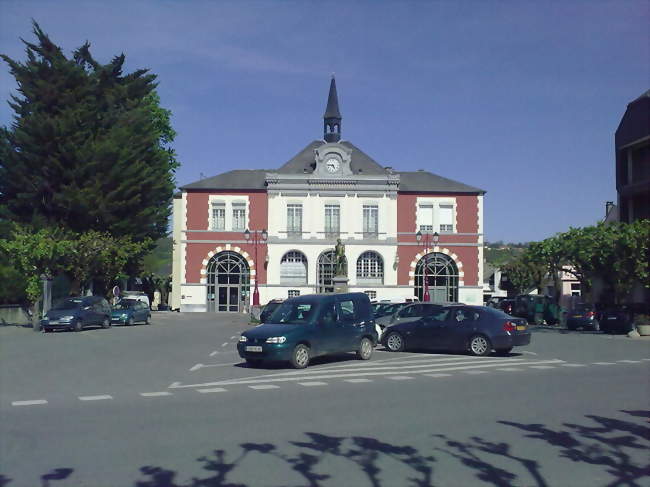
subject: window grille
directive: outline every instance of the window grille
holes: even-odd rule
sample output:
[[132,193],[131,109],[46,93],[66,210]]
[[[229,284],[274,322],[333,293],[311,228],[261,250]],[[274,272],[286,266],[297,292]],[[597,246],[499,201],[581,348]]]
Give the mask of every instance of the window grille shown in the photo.
[[296,237],[300,237],[302,234],[302,204],[287,204],[287,231],[289,236]]
[[340,230],[340,209],[339,205],[325,205],[325,234],[327,238],[335,238],[339,236]]
[[384,274],[383,261],[381,257],[378,253],[371,251],[367,251],[360,256],[357,262],[357,280],[359,283],[370,284],[382,284]]
[[439,210],[439,228],[441,233],[449,233],[453,232],[453,205],[440,205]]
[[288,290],[288,298],[296,297],[300,296],[300,290]]
[[377,295],[376,291],[371,290],[367,290],[363,292],[368,296],[370,300],[376,300]]
[[304,254],[298,251],[289,251],[282,257],[280,267],[280,284],[302,285],[307,284],[307,260]]
[[232,231],[244,231],[246,227],[246,203],[233,203],[232,208]]
[[226,214],[225,203],[221,202],[212,204],[212,219],[211,226],[212,230],[221,231],[225,231],[225,218]]
[[378,205],[363,205],[363,232],[364,238],[377,238],[378,234]]

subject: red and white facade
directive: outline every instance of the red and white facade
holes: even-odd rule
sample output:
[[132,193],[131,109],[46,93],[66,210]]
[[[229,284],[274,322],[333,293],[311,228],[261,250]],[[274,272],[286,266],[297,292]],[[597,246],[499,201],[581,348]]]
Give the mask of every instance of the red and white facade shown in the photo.
[[[174,201],[173,226],[174,250],[171,306],[182,311],[248,312],[256,283],[262,305],[272,299],[332,290],[333,251],[338,238],[345,246],[349,291],[367,292],[374,299],[417,296],[422,299],[425,273],[432,301],[482,304],[483,220],[483,191],[424,171],[402,172],[382,167],[349,142],[340,141],[340,116],[326,119],[325,140],[315,141],[276,171],[232,171],[183,187]],[[266,239],[255,245],[245,238],[245,229],[260,234],[264,230]],[[335,136],[326,129],[332,120],[338,121]],[[439,233],[439,241],[433,245],[432,232]],[[417,241],[417,232],[431,235]],[[332,91],[326,115],[331,114]]]

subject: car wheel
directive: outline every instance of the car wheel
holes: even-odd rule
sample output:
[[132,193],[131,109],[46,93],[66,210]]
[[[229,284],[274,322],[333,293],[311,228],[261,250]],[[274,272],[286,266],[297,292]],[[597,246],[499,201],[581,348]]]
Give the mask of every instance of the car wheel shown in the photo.
[[81,320],[79,320],[75,322],[74,327],[74,331],[79,332],[81,332],[83,329],[83,324]]
[[385,343],[387,349],[392,352],[399,352],[404,350],[404,340],[401,334],[397,332],[390,332],[386,338]]
[[371,358],[373,350],[373,346],[371,341],[367,338],[363,338],[360,343],[359,347],[356,353],[358,358],[362,360],[367,360]]
[[132,326],[134,325],[134,321],[133,317],[130,317],[127,321],[127,326]]
[[484,356],[488,355],[491,351],[491,345],[488,339],[483,335],[475,335],[470,338],[468,346],[470,353],[476,356]]
[[294,349],[291,360],[291,364],[294,368],[298,369],[302,369],[307,367],[309,363],[310,357],[310,351],[308,347],[303,344],[298,344]]
[[596,331],[600,331],[600,324],[598,320],[594,320],[593,325],[593,330]]
[[150,319],[150,315],[146,315],[148,316],[146,317],[144,323],[145,325],[149,325],[151,324]]
[[104,318],[101,325],[104,329],[110,328],[111,326],[110,320],[108,318]]
[[500,349],[496,350],[497,354],[502,355],[508,355],[513,349],[513,347],[509,347],[509,348]]
[[260,366],[262,362],[260,359],[252,359],[246,358],[248,359],[245,359],[248,366],[255,368]]

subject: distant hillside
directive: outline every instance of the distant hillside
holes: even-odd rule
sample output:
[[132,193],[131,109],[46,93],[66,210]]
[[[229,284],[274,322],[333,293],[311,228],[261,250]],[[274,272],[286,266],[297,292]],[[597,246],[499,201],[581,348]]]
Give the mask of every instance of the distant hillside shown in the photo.
[[523,253],[523,252],[528,245],[528,243],[513,243],[493,242],[495,243],[486,242],[484,250],[484,259],[491,265],[495,267],[500,267]]

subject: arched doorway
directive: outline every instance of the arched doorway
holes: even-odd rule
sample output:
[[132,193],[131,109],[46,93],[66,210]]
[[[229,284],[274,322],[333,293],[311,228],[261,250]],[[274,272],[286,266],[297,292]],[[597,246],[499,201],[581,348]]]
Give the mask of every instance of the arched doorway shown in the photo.
[[318,271],[317,273],[318,293],[329,293],[334,292],[333,278],[336,271],[336,255],[334,250],[328,250],[321,254],[318,259]]
[[425,262],[427,266],[426,275],[431,303],[458,302],[458,268],[452,258],[442,253],[434,252],[426,255],[419,260],[416,266],[415,273],[415,295],[423,301],[424,291]]
[[250,292],[250,270],[246,259],[238,253],[230,251],[223,251],[213,256],[207,266],[207,307],[209,312],[243,312],[248,303]]

